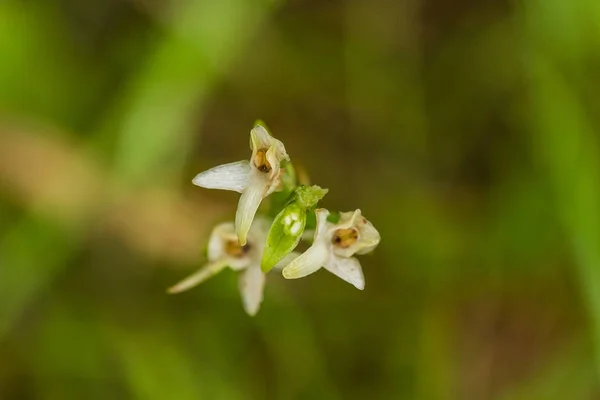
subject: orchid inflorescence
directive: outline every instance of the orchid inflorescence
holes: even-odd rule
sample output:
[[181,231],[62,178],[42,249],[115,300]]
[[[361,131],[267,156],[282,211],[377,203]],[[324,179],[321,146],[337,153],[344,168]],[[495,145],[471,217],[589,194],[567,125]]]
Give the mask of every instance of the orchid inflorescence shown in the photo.
[[[304,277],[324,268],[359,289],[364,289],[365,282],[360,262],[352,256],[370,253],[378,244],[381,238],[378,232],[359,210],[336,213],[315,206],[329,191],[316,185],[309,186],[299,184],[292,164],[283,143],[270,135],[262,122],[257,122],[250,134],[251,159],[220,165],[199,174],[192,180],[195,185],[206,188],[235,191],[241,193],[234,222],[221,223],[214,228],[209,239],[207,253],[208,263],[195,273],[169,289],[168,293],[177,293],[190,289],[227,267],[240,272],[239,285],[245,311],[250,315],[256,315],[262,301],[266,273],[273,269],[282,269],[283,278],[292,279]],[[262,201],[269,196],[270,212],[256,216]],[[302,240],[313,243],[301,254],[295,251]]]

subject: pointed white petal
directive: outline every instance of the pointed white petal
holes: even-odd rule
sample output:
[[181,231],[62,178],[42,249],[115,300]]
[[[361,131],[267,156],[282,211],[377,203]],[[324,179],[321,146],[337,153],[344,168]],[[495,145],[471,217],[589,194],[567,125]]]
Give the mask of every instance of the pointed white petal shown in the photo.
[[[223,258],[228,258],[228,267],[237,271],[246,268],[252,261],[252,252],[245,254],[237,254],[238,238],[234,228],[234,222],[228,222],[219,224],[215,227],[209,239],[207,252],[209,261],[214,261]],[[233,253],[228,253],[228,251],[233,251]],[[251,246],[254,247],[254,241]]]
[[348,229],[352,227],[356,227],[360,218],[361,218],[362,214],[360,209],[354,211],[344,212],[340,213],[340,220],[337,225],[337,229]]
[[286,279],[294,279],[303,277],[313,273],[323,266],[326,262],[330,255],[330,240],[327,227],[328,223],[327,218],[330,213],[328,210],[322,208],[315,211],[317,222],[313,243],[309,249],[291,262],[283,269],[282,274]]
[[272,139],[272,145],[268,150],[266,154],[267,159],[271,165],[277,169],[276,173],[279,174],[280,166],[282,162],[290,159],[288,154],[287,154],[283,143],[276,139]]
[[315,242],[319,240],[324,241],[329,240],[328,235],[328,231],[327,227],[329,223],[328,223],[327,219],[331,212],[323,208],[315,209],[315,213],[317,222],[314,239]]
[[380,243],[380,237],[379,233],[375,228],[372,223],[362,216],[361,210],[357,209],[358,210],[340,213],[341,218],[338,224],[332,226],[332,231],[339,229],[356,229],[358,232],[358,240],[348,247],[344,247],[334,246],[333,252],[338,256],[348,258],[356,254],[365,254],[370,252]]
[[360,228],[360,234],[359,243],[360,249],[356,253],[360,255],[368,253],[372,251],[379,243],[381,239],[380,234],[370,221],[366,221]]
[[265,281],[265,277],[260,268],[260,264],[250,266],[240,273],[239,282],[239,289],[242,297],[244,309],[250,316],[254,316],[258,311],[263,298],[263,293]]
[[271,176],[279,175],[279,167],[282,161],[290,159],[282,142],[272,137],[264,127],[260,125],[256,125],[251,131],[251,135],[250,146],[253,151],[252,158],[253,160],[256,155],[257,151],[261,149],[267,149],[267,159],[274,171],[271,172]]
[[272,170],[268,173],[268,177],[270,181],[268,186],[266,195],[269,195],[275,191],[281,191],[281,177],[280,173],[281,171],[280,164],[282,160],[279,156],[279,154],[274,146],[271,146],[266,153],[266,157]]
[[208,242],[207,253],[209,261],[214,261],[221,258],[226,256],[225,249],[225,245],[228,240],[237,240],[237,236],[236,236],[233,222],[227,222],[216,225],[213,230],[210,237]]
[[286,279],[295,279],[303,277],[313,273],[322,267],[326,262],[329,256],[328,247],[320,242],[315,242],[308,250],[294,260],[287,266],[283,269],[282,274]]
[[215,189],[235,191],[241,193],[247,185],[251,170],[249,161],[241,161],[222,165],[210,169],[199,174],[192,180],[193,184],[202,187],[210,189]]
[[261,125],[256,125],[251,131],[250,136],[251,134],[251,146],[252,150],[257,150],[262,149],[269,148],[273,139],[266,129]]
[[201,283],[219,272],[227,266],[227,260],[223,258],[215,262],[210,263],[204,266],[196,272],[175,285],[169,288],[166,292],[173,294],[182,292],[187,290]]
[[345,281],[353,285],[358,289],[363,291],[365,284],[364,277],[361,266],[358,260],[355,258],[331,257],[328,263],[323,267]]
[[292,252],[288,254],[273,267],[273,269],[277,269],[278,270],[282,269],[285,267],[302,254],[298,252]]
[[241,245],[245,245],[247,242],[247,235],[257,210],[265,194],[268,183],[264,183],[264,178],[256,173],[250,181],[248,185],[243,192],[238,203],[238,207],[236,212],[235,227],[238,238]]

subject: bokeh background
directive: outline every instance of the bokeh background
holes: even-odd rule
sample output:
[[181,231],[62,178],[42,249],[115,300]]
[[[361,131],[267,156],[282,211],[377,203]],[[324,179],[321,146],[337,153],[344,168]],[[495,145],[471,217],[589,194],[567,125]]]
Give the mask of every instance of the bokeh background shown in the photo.
[[[0,400],[145,399],[473,399],[574,400],[600,398],[600,146],[600,2],[596,0],[456,0],[280,0],[65,0],[43,1],[5,0],[0,2]],[[249,157],[248,132],[257,118],[263,119],[313,181],[331,190],[322,206],[343,211],[358,208],[379,228],[384,240],[373,255],[362,257],[367,285],[363,293],[325,271],[291,283],[275,273],[269,274],[265,303],[255,319],[243,314],[235,274],[229,270],[184,295],[168,296],[164,290],[202,264],[205,242],[213,224],[233,218],[238,195],[193,187],[191,177],[208,167]]]

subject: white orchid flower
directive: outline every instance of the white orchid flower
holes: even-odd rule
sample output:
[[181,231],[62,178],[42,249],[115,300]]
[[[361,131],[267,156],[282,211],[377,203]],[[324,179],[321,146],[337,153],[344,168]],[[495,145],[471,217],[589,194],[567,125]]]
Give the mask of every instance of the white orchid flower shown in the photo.
[[[208,243],[208,263],[195,273],[168,289],[168,293],[179,293],[187,290],[199,284],[228,267],[236,271],[240,271],[239,282],[239,289],[242,297],[244,309],[249,315],[254,316],[258,311],[263,298],[263,293],[265,281],[265,275],[261,270],[261,262],[263,250],[270,225],[270,221],[264,218],[256,218],[249,231],[247,244],[242,247],[239,243],[232,222],[223,223],[216,226],[213,230]],[[283,259],[276,267],[281,268],[298,254]]]
[[245,245],[247,241],[247,235],[257,210],[263,198],[280,189],[281,185],[281,162],[290,160],[282,142],[272,137],[262,125],[256,125],[250,132],[251,137],[250,144],[252,151],[251,159],[218,166],[198,174],[193,180],[193,184],[206,188],[236,191],[242,194],[239,201],[235,221],[235,231],[241,245]]
[[283,269],[282,273],[285,278],[292,279],[304,277],[315,272],[322,267],[361,290],[364,289],[365,283],[361,266],[358,260],[352,256],[356,254],[365,254],[373,250],[380,242],[380,234],[369,221],[363,217],[359,209],[353,212],[340,213],[339,222],[335,224],[328,221],[329,211],[322,209],[315,210],[317,221],[317,226],[312,246]]

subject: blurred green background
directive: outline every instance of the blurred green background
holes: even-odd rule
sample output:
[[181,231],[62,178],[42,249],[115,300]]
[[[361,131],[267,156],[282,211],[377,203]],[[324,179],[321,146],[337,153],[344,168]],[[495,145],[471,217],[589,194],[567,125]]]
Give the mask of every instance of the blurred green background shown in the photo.
[[[600,399],[600,158],[600,2],[596,0],[447,1],[435,0],[217,0],[65,0],[43,1],[1,0],[0,5],[0,399],[138,399],[142,400],[191,399]],[[331,189],[322,206],[343,211],[359,207],[381,232],[382,242],[374,254],[361,259],[367,283],[363,293],[325,271],[295,282],[270,273],[262,309],[255,319],[243,314],[235,274],[229,270],[184,295],[168,296],[164,290],[202,264],[206,237],[215,223],[234,218],[237,194],[194,188],[190,178],[208,167],[249,157],[248,132],[257,118],[263,119],[315,183]]]

